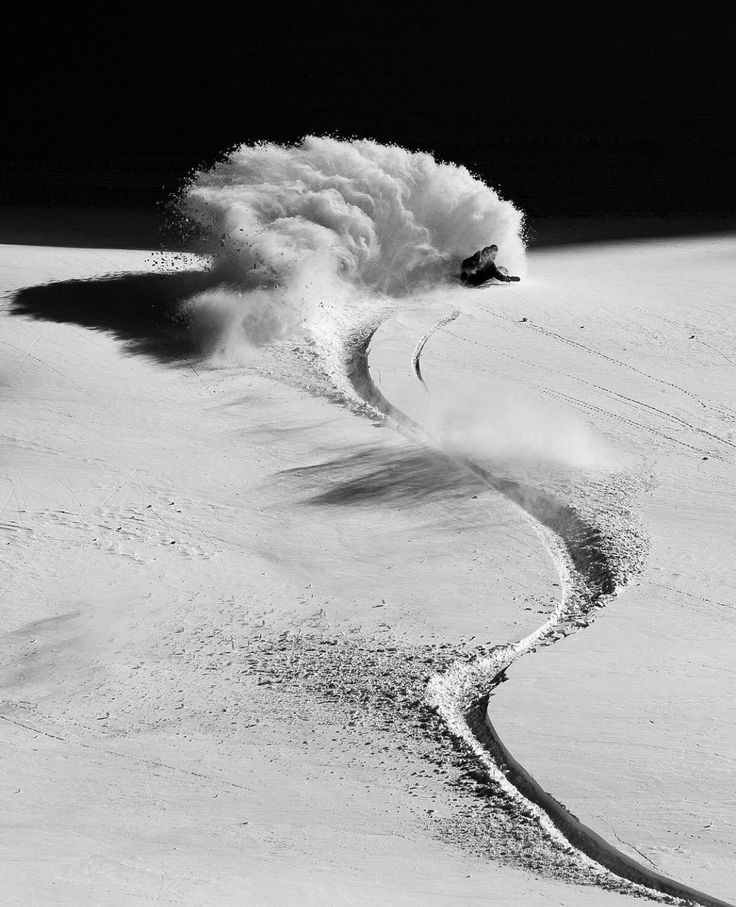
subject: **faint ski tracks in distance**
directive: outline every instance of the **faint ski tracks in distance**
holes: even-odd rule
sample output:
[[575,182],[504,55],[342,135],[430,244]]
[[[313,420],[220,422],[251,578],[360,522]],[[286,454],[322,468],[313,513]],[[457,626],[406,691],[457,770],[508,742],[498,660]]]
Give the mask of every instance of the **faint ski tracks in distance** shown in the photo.
[[[700,397],[677,384],[650,374],[629,363],[587,346],[579,342],[527,320],[522,323],[524,328],[531,329],[561,342],[583,350],[589,354],[606,360],[618,366],[632,371],[649,380],[678,391],[694,400],[698,405],[705,409],[712,410],[717,409],[714,405],[703,401]],[[513,319],[501,315],[485,307],[481,308],[490,316],[514,326],[520,327],[520,323]]]
[[[642,408],[656,413],[663,418],[681,425],[697,434],[701,434],[736,451],[736,443],[705,428],[695,425],[676,415],[660,409],[653,405],[592,382],[584,378],[550,367],[549,372],[565,377]],[[560,396],[585,408],[594,409],[617,420],[627,422],[682,446],[688,447],[700,453],[705,453],[716,458],[722,458],[712,451],[699,448],[664,433],[653,427],[626,418],[618,414],[562,393],[539,387],[541,392],[554,396]],[[537,364],[507,352],[490,346],[470,337],[466,337],[453,331],[448,331],[447,335],[463,342],[478,346],[510,360],[533,366]],[[709,405],[698,401],[705,408],[713,409]]]
[[[700,448],[665,433],[651,426],[639,422],[570,395],[555,391],[538,384],[533,385],[542,395],[563,399],[588,411],[593,411],[607,416],[613,420],[631,425],[651,433],[670,442],[690,449],[700,454],[705,454],[716,459],[724,460],[721,455],[709,449]],[[484,344],[479,341],[448,331],[448,335],[465,342],[475,345],[506,358],[528,365],[536,364]],[[671,417],[696,432],[702,432],[726,444],[736,446],[721,438],[675,417]],[[585,380],[558,370],[550,369],[551,372],[570,378],[595,388],[599,387]],[[638,405],[653,409],[666,417],[670,415],[640,402]],[[600,390],[619,396],[615,392],[601,387]],[[631,402],[639,403],[632,398]]]
[[[98,756],[105,755],[147,767],[163,768],[175,773],[186,775],[205,781],[216,787],[227,787],[251,792],[254,788],[223,778],[216,778],[205,773],[192,770],[156,760],[138,756],[128,752],[106,748],[104,739],[99,739],[100,746],[74,738],[62,736],[43,729],[35,724],[21,721],[6,714],[0,714],[0,720],[16,727],[70,746],[75,746],[92,752]],[[85,731],[89,731],[88,726],[74,722]],[[39,713],[37,716],[45,720],[50,720]],[[5,705],[13,705],[12,701],[8,700]]]

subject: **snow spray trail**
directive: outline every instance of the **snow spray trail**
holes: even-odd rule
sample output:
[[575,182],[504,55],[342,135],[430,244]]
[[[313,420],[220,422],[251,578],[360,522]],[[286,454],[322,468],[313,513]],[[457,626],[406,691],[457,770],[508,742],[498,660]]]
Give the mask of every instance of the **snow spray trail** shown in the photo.
[[[430,155],[370,141],[309,137],[294,146],[263,144],[237,147],[208,171],[197,173],[179,195],[173,209],[183,228],[199,241],[199,250],[211,256],[213,287],[187,300],[181,311],[203,355],[227,364],[262,346],[285,347],[347,399],[372,409],[422,445],[433,443],[426,433],[381,395],[370,378],[367,349],[380,322],[414,304],[417,294],[449,280],[466,254],[492,241],[502,247],[505,265],[524,276],[523,214],[462,167],[438,162]],[[428,693],[456,736],[466,741],[495,780],[536,815],[540,824],[580,859],[652,889],[706,905],[723,904],[642,868],[595,836],[543,791],[505,750],[486,717],[487,696],[512,661],[549,636],[562,621],[584,613],[616,590],[619,580],[606,555],[600,534],[568,506],[543,493],[494,476],[466,458],[453,458],[514,503],[539,535],[559,569],[564,595],[544,626],[516,645],[499,647],[490,657],[455,667],[431,682]]]
[[295,146],[264,144],[238,147],[211,169],[195,175],[176,200],[173,210],[182,228],[199,241],[199,250],[212,256],[215,287],[188,300],[184,313],[205,354],[227,360],[269,342],[286,339],[310,345],[333,382],[346,392],[342,351],[346,338],[376,326],[383,318],[407,305],[417,292],[449,280],[467,254],[493,240],[501,246],[507,266],[524,275],[525,267],[522,213],[462,167],[437,161],[430,155],[365,140],[344,141],[309,136]]
[[[729,907],[728,903],[674,881],[622,853],[581,822],[537,783],[528,771],[510,754],[494,729],[489,712],[490,695],[506,677],[504,672],[514,661],[538,645],[556,641],[554,634],[559,625],[586,626],[577,620],[615,594],[626,578],[609,560],[602,532],[586,522],[573,508],[546,493],[514,481],[499,478],[465,457],[451,457],[513,503],[540,537],[558,571],[562,593],[557,606],[542,626],[516,643],[497,647],[490,655],[470,663],[458,662],[443,674],[432,677],[428,685],[428,701],[437,708],[454,734],[471,748],[488,773],[513,798],[531,810],[550,837],[568,845],[578,857],[591,862],[640,887],[709,907]],[[441,446],[416,423],[391,404],[376,387],[371,377],[367,358],[372,335],[364,339],[349,361],[348,371],[354,387],[369,404],[392,421],[400,431],[420,443]],[[459,317],[456,311],[440,320],[418,341],[411,360],[414,371],[422,385],[420,356],[432,333]]]

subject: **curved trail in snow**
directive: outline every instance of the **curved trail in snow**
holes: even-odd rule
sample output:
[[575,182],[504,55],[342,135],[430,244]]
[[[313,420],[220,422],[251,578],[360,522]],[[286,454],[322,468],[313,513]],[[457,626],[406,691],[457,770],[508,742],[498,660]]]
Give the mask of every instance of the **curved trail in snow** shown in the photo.
[[[616,593],[622,581],[608,557],[601,531],[585,521],[575,509],[541,490],[507,479],[501,479],[467,458],[447,455],[423,428],[386,399],[371,379],[368,355],[376,327],[355,345],[345,364],[349,383],[363,401],[393,423],[396,429],[419,444],[434,448],[481,479],[488,487],[503,495],[536,532],[552,559],[560,577],[561,597],[553,612],[539,628],[516,643],[496,647],[490,655],[469,663],[457,662],[444,674],[431,677],[427,692],[429,703],[434,704],[452,732],[469,746],[489,774],[526,812],[534,815],[544,831],[576,857],[597,870],[603,868],[637,886],[707,907],[733,907],[728,903],[670,879],[618,850],[581,822],[537,783],[530,773],[509,753],[492,725],[489,715],[489,696],[505,678],[505,669],[540,643],[554,643],[559,626],[581,620],[591,609],[603,607],[606,598]],[[456,310],[436,323],[418,342],[412,356],[412,369],[427,391],[421,372],[420,355],[433,333],[459,316]]]
[[421,373],[420,357],[425,345],[435,332],[458,318],[460,314],[459,310],[454,310],[451,314],[441,319],[426,333],[421,337],[416,346],[412,356],[412,367],[415,374],[427,391],[428,389]]

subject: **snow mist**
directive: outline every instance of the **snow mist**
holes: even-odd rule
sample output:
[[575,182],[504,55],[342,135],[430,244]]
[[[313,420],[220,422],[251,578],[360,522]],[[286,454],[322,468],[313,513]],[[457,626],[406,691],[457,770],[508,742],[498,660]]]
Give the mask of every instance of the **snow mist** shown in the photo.
[[510,465],[524,469],[540,466],[611,470],[623,468],[625,464],[623,456],[611,449],[589,425],[574,414],[557,407],[521,389],[497,386],[492,388],[446,392],[434,393],[429,419],[432,435],[448,454],[489,462],[502,467]]

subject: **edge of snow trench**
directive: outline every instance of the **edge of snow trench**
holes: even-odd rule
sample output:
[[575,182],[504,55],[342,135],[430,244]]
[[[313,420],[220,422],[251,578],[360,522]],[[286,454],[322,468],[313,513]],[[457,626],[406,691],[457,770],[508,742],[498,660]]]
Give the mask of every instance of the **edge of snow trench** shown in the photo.
[[[512,503],[540,538],[559,572],[562,594],[555,609],[537,630],[515,643],[496,647],[490,655],[471,662],[456,662],[443,675],[435,674],[428,683],[427,700],[441,715],[451,732],[472,750],[487,773],[526,814],[534,817],[545,832],[575,858],[585,863],[595,872],[610,873],[631,883],[640,893],[658,899],[657,893],[707,907],[734,907],[726,902],[672,880],[624,854],[583,823],[537,783],[531,774],[511,755],[494,728],[489,715],[489,698],[504,679],[507,667],[538,644],[550,641],[559,622],[583,615],[593,608],[599,608],[622,586],[603,548],[601,531],[588,523],[569,505],[547,493],[507,479],[501,479],[467,458],[449,456],[421,426],[387,400],[371,379],[368,357],[370,345],[377,327],[351,345],[345,364],[348,381],[358,397],[402,434],[467,469]],[[418,341],[412,357],[412,369],[423,385],[419,356],[432,333],[457,317],[458,311],[441,319]]]

